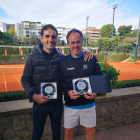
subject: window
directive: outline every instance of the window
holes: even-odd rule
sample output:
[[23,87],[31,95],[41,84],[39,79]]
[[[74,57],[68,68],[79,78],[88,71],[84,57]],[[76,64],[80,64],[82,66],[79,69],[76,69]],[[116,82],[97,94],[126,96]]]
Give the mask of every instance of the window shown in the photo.
[[29,29],[25,29],[25,31],[29,31]]
[[37,26],[33,25],[33,28],[37,28]]
[[28,34],[30,33],[26,31],[26,34]]
[[19,32],[19,34],[23,34],[23,32]]

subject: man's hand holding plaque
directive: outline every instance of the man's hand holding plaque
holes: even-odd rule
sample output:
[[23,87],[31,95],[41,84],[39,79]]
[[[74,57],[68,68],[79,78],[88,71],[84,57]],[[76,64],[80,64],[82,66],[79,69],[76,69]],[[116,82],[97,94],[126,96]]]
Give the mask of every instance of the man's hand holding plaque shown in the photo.
[[[57,99],[57,84],[54,82],[50,83],[41,83],[41,95],[47,97],[49,99]],[[46,99],[46,98],[45,97],[45,99]]]
[[77,93],[73,90],[71,90],[68,92],[68,96],[69,95],[71,99],[76,99],[80,97],[79,93]]
[[48,97],[43,96],[39,94],[35,94],[34,96],[33,94],[33,99],[38,103],[40,104],[45,103],[51,100],[48,100]]
[[97,97],[97,94],[96,93],[92,93],[86,92],[88,93],[83,96],[87,99],[93,99]]

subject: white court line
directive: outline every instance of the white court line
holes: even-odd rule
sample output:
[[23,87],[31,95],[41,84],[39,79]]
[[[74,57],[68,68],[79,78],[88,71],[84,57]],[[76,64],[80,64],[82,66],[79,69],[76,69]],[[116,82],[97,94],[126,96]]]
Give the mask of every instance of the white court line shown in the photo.
[[18,79],[14,73],[13,72],[11,68],[10,69],[19,83],[21,85],[20,81]]
[[25,68],[23,67],[0,67],[1,68]]
[[3,74],[5,86],[5,87],[7,93],[7,88],[5,79],[4,72],[3,70]]

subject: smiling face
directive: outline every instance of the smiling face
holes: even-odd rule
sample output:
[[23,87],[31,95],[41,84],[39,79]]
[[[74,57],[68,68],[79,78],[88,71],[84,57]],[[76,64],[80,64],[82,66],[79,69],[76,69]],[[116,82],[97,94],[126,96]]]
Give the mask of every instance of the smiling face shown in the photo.
[[75,32],[73,32],[69,35],[68,39],[68,43],[69,41],[68,45],[72,54],[72,55],[74,58],[78,57],[81,53],[82,52],[82,48],[83,42],[82,44],[82,39],[79,33]]
[[49,28],[45,30],[44,29],[43,36],[40,37],[40,39],[43,44],[43,50],[49,53],[51,53],[55,47],[57,43],[57,36],[56,31],[52,30],[54,29]]

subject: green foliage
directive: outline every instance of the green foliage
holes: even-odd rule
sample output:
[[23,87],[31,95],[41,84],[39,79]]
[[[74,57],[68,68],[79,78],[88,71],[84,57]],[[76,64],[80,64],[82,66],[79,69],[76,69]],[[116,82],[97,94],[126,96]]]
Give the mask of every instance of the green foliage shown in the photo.
[[124,55],[128,53],[133,50],[132,44],[130,43],[121,43],[117,46],[116,47],[116,52],[118,53],[123,52]]
[[116,43],[122,43],[122,39],[126,38],[124,37],[126,36],[120,36],[118,35],[112,38],[114,39],[118,42]]
[[66,41],[62,40],[61,45],[64,46],[65,46],[65,42]]
[[40,40],[37,35],[34,35],[30,37],[29,40],[29,44],[32,45],[38,45],[40,42]]
[[118,77],[120,74],[120,70],[117,71],[113,66],[108,63],[107,62],[106,60],[102,60],[99,64],[103,75],[108,75],[111,83],[111,87],[115,87],[117,83]]
[[[112,24],[108,24],[103,26],[102,27],[100,30],[100,36],[102,37],[111,38],[112,36]],[[115,30],[116,30],[114,26],[113,32],[113,36],[115,36]]]
[[107,51],[113,51],[116,45],[116,43],[115,39],[109,38],[99,38],[96,42],[96,46],[99,47],[99,51],[102,50],[102,51],[106,51],[106,55],[107,53]]
[[[86,46],[86,36],[87,35],[83,34],[83,46]],[[87,46],[90,46],[89,42],[90,44],[90,39],[88,35],[87,36]]]
[[125,25],[121,26],[119,26],[118,31],[120,36],[126,36],[126,34],[131,33],[131,31],[132,25],[127,26]]
[[7,48],[9,47],[6,48],[7,50],[8,55],[18,55],[19,53],[19,48]]
[[25,63],[26,57],[28,56],[23,55],[25,56],[0,56],[0,64],[3,64],[1,65],[6,64],[20,64]]
[[23,53],[24,55],[28,55],[30,52],[31,54],[32,48],[23,48]]
[[130,56],[128,55],[104,55],[104,59],[105,57],[107,61],[115,62],[119,62],[124,60],[128,58]]
[[[135,57],[136,56],[131,56],[131,59],[134,59]],[[137,56],[137,59],[140,60],[140,56]]]
[[66,55],[70,54],[70,49],[68,48],[64,48],[64,54],[68,54]]
[[118,81],[115,87],[113,87],[113,89],[126,88],[131,87],[140,86],[140,79],[135,79],[137,80],[128,80]]
[[13,42],[13,40],[12,37],[13,39],[13,34],[5,33],[7,32],[1,32],[0,30],[0,45],[3,45],[8,44]]
[[12,25],[15,29],[15,24],[6,24],[6,26],[7,32],[11,27]]
[[15,29],[12,25],[11,27],[8,31],[8,33],[15,35]]
[[0,102],[3,102],[17,100],[28,99],[28,97],[26,93],[24,92],[26,91],[12,91],[8,92],[0,92]]
[[1,48],[0,46],[0,55],[5,54],[4,49],[5,48]]
[[124,36],[129,37],[137,37],[137,33],[139,32],[136,31],[131,32],[133,33],[128,33]]
[[132,46],[134,42],[135,41],[129,40],[128,40],[123,43],[130,43]]

